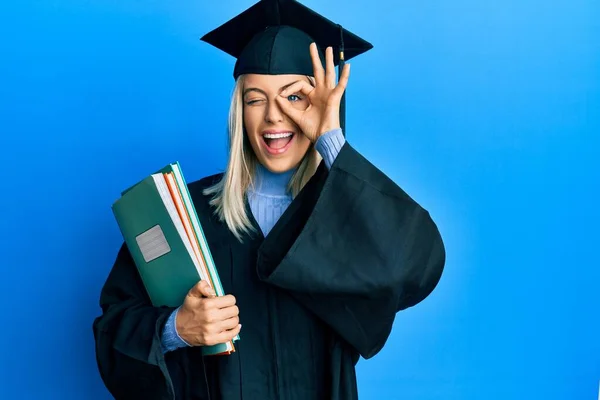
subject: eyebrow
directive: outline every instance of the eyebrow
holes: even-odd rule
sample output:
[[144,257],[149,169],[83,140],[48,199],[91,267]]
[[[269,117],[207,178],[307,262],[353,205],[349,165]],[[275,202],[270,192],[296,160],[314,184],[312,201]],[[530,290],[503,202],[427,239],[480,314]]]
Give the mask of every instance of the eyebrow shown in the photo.
[[[248,93],[253,92],[258,92],[266,96],[267,95],[266,92],[261,89],[254,87],[250,87],[252,88],[246,88],[243,93],[243,96],[246,96]],[[300,80],[296,80],[285,85],[280,88],[279,91],[282,91],[286,89],[294,84]]]
[[266,96],[266,92],[258,88],[248,88],[244,90],[243,95],[244,96],[251,92],[258,92]]

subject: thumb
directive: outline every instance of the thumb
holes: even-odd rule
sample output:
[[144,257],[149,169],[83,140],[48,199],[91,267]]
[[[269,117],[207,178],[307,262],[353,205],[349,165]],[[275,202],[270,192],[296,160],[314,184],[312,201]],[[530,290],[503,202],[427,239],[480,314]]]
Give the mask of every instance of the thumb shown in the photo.
[[190,290],[189,295],[195,297],[201,298],[208,297],[214,297],[217,295],[216,294],[210,285],[207,280],[201,280]]

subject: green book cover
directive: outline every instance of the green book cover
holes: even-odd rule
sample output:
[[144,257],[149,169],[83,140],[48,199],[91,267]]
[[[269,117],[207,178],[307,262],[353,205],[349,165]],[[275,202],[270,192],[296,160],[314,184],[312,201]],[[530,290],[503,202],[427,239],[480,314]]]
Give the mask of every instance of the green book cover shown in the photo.
[[[209,277],[200,275],[200,266],[192,255],[193,251],[168,189],[162,173],[173,172],[193,227],[199,240],[200,247],[206,261],[211,279],[215,284],[216,295],[223,295],[223,290],[206,241],[178,164],[169,164],[156,174],[151,175],[123,192],[121,198],[113,204],[112,210],[151,300],[155,306],[169,306],[176,307],[182,304],[186,294],[200,279],[208,279]],[[227,352],[228,348],[227,343],[203,348],[204,355],[212,355]],[[240,336],[235,336],[234,341],[238,340]],[[172,169],[176,165],[177,171]],[[183,184],[185,191],[181,189]]]
[[188,291],[200,280],[200,276],[191,256],[163,200],[153,177],[149,176],[130,189],[118,200],[113,204],[112,209],[124,239],[135,262],[150,298],[155,306],[169,306],[176,307],[181,305]]

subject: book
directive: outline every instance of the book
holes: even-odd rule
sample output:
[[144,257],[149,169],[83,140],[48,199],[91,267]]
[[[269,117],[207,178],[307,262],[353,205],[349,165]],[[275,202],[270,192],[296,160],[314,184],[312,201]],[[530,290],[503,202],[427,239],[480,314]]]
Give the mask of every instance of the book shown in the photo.
[[[193,203],[179,163],[174,161],[122,192],[120,198],[113,203],[112,210],[120,230],[135,263],[146,290],[153,305],[176,307],[180,306],[190,289],[201,280],[206,280],[214,290],[217,296],[225,295],[209,246]],[[238,334],[234,339],[226,343],[203,347],[203,355],[226,355],[235,351],[234,342],[240,339]]]

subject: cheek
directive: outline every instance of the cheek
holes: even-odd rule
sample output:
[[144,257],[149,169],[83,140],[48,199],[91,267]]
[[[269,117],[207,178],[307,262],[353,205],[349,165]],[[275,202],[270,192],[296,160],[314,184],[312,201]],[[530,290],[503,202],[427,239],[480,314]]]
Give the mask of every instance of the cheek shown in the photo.
[[258,127],[260,119],[256,109],[247,108],[244,112],[243,119],[244,127],[249,137],[252,141],[256,141]]
[[250,109],[245,108],[244,110],[243,117],[243,121],[245,129],[249,132],[252,131],[252,122],[253,118],[252,117],[252,112],[248,110]]
[[309,139],[304,135],[301,134],[297,136],[296,148],[297,150],[297,156],[302,157],[304,156],[310,146],[311,143]]

